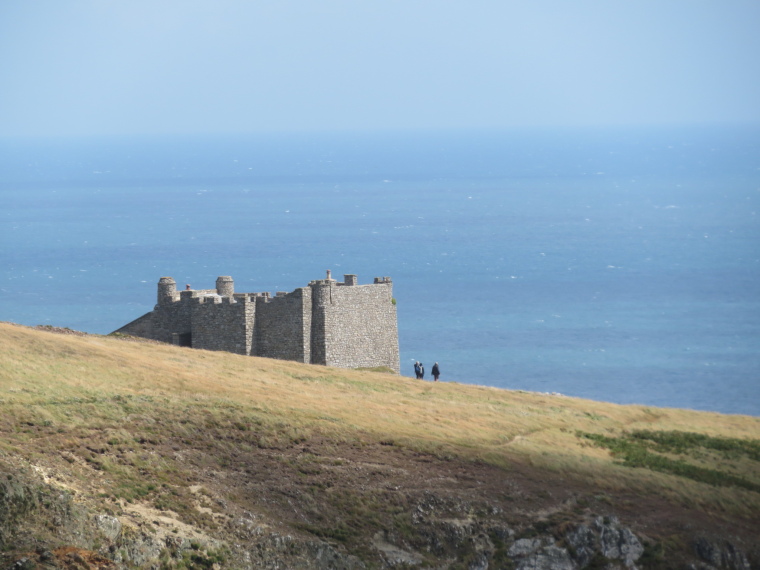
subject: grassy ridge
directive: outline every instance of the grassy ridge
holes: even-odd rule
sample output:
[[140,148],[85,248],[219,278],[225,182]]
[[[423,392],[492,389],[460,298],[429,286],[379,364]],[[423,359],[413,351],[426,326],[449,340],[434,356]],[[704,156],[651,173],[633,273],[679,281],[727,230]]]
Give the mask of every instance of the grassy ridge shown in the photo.
[[[100,492],[134,501],[147,497],[160,505],[183,509],[176,485],[182,468],[169,457],[141,453],[140,442],[158,442],[168,435],[187,442],[218,433],[214,445],[225,446],[222,428],[250,434],[249,445],[270,446],[317,437],[353,442],[382,442],[445,457],[449,455],[508,468],[518,462],[588,483],[600,489],[627,489],[635,493],[654,494],[709,511],[750,518],[760,510],[760,472],[756,455],[711,448],[719,442],[738,442],[741,449],[756,450],[760,433],[760,418],[638,406],[622,406],[579,399],[450,383],[431,383],[369,371],[351,371],[104,337],[61,335],[0,323],[0,452],[20,455],[33,462],[51,454],[107,472],[109,484]],[[633,442],[666,459],[678,450],[651,434],[696,434],[671,437],[672,441],[691,441],[694,468],[721,473],[723,484],[687,476],[675,469],[661,469],[645,462],[619,462],[620,452],[610,453],[613,442]],[[92,439],[92,450],[83,442]]]

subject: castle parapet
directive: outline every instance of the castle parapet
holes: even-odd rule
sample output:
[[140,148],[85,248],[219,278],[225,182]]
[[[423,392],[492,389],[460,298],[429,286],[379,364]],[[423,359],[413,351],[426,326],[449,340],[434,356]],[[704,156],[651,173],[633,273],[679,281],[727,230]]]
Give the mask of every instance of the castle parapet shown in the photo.
[[197,298],[199,292],[195,290],[182,290],[184,291],[180,291],[180,299],[181,301],[185,301],[193,298]]

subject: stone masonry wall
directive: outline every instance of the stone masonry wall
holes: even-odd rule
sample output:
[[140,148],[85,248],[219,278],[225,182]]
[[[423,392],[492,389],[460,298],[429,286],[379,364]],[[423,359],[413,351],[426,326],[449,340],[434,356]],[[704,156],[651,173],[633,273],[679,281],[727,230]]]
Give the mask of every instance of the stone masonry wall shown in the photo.
[[180,302],[175,302],[157,305],[153,312],[154,317],[153,322],[154,334],[153,338],[160,341],[170,343],[174,341],[174,334],[186,334],[191,332],[191,301],[198,298],[204,291],[180,291]]
[[307,363],[311,362],[310,338],[311,328],[311,291],[307,288],[300,288],[290,293],[282,294],[272,298],[256,297],[256,308],[253,348],[252,354],[263,357],[297,361]]
[[154,319],[154,314],[151,312],[143,315],[113,332],[146,338],[152,338],[154,327],[153,323]]
[[238,354],[249,355],[251,351],[251,345],[253,333],[253,323],[255,311],[255,303],[246,297],[236,299],[228,297],[211,296],[204,298],[194,299],[191,305],[191,316],[192,348],[226,351]]
[[397,372],[400,372],[398,342],[396,308],[392,300],[392,282],[388,281],[374,284],[353,286],[334,283],[329,286],[329,296],[324,305],[325,365],[348,368],[386,366]]
[[[169,343],[173,343],[173,333],[189,333],[191,329],[190,320],[190,308],[188,303],[177,302],[170,304],[157,306],[153,312],[152,326],[153,332],[149,338]],[[134,334],[130,332],[127,334]]]
[[178,302],[170,305],[157,305],[154,310],[125,325],[113,332],[171,343],[173,342],[173,333],[181,333],[190,332],[189,306]]

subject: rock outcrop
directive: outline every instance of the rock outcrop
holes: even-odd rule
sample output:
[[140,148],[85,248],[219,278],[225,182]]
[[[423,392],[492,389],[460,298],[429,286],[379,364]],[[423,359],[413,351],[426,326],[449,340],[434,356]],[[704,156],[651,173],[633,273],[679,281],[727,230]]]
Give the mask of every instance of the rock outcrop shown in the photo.
[[[574,570],[586,568],[635,569],[646,551],[642,540],[614,516],[597,518],[559,530],[538,522],[515,529],[504,522],[498,509],[486,510],[467,503],[428,494],[411,507],[410,525],[405,534],[390,528],[371,537],[368,551],[359,556],[321,540],[276,532],[250,518],[242,517],[230,525],[230,532],[222,538],[202,540],[177,533],[167,537],[153,531],[148,520],[140,527],[107,513],[92,513],[69,494],[41,481],[30,470],[21,470],[14,474],[4,474],[0,482],[0,547],[7,549],[24,545],[27,551],[2,567],[17,570],[36,568],[94,568],[111,569],[172,567],[177,566],[256,569],[269,568],[360,570],[369,566],[389,568],[464,567],[473,570],[512,568],[519,570]],[[697,570],[723,569],[748,570],[752,567],[745,552],[732,543],[700,537],[693,542],[695,559],[688,567]]]

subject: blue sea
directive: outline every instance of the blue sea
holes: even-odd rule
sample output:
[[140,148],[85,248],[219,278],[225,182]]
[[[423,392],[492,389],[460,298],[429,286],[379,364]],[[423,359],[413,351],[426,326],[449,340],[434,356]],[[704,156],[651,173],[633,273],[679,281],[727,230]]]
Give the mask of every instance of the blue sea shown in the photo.
[[0,141],[0,319],[28,325],[46,324],[106,334],[152,309],[160,276],[173,276],[179,284],[212,289],[217,275],[233,275],[237,292],[290,291],[326,274],[357,273],[361,285],[378,276],[391,276],[397,301],[402,373],[413,376],[412,362],[440,363],[442,380],[569,395],[603,401],[760,415],[760,127],[698,127],[674,129],[574,129],[346,133],[55,139],[5,139]]

